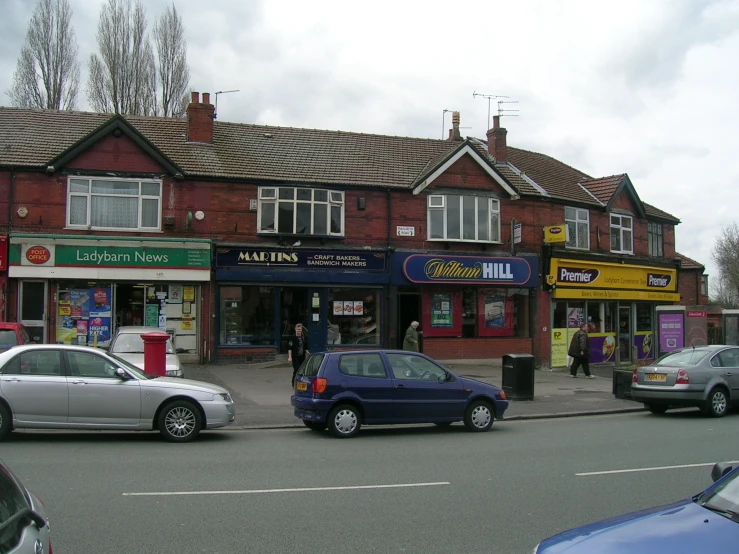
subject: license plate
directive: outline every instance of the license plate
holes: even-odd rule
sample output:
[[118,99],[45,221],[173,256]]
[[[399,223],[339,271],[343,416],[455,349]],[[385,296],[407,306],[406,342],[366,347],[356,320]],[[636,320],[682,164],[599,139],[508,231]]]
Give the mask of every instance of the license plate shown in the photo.
[[296,385],[297,390],[302,391],[306,391],[307,389],[307,383],[302,382],[298,382]]
[[647,374],[647,380],[650,381],[666,381],[666,374]]

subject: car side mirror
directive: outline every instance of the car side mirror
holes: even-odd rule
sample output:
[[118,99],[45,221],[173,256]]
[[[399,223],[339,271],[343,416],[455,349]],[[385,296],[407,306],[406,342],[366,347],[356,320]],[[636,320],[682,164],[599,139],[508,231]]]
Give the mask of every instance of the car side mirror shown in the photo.
[[129,379],[129,376],[123,368],[119,367],[115,369],[115,374],[120,380],[125,380]]
[[715,482],[733,470],[735,466],[727,462],[718,462],[712,467],[711,475],[713,482]]

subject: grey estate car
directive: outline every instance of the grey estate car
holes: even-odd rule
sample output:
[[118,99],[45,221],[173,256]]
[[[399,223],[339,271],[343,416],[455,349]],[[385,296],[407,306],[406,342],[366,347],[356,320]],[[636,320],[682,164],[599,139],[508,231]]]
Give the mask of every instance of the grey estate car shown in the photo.
[[52,554],[49,526],[43,503],[35,495],[28,491],[20,481],[0,459],[0,553],[7,554]]
[[194,439],[202,429],[227,426],[236,419],[233,401],[227,390],[221,387],[200,381],[148,375],[122,358],[92,347],[48,344],[15,346],[0,354],[0,441],[13,429],[159,430],[165,439],[175,442],[186,442]]
[[731,405],[739,402],[739,347],[723,345],[711,345],[685,348],[664,355],[651,365],[640,367],[634,370],[631,387],[632,400],[643,403],[647,409],[653,413],[664,413],[669,407],[697,406],[704,414],[714,417],[723,417]]

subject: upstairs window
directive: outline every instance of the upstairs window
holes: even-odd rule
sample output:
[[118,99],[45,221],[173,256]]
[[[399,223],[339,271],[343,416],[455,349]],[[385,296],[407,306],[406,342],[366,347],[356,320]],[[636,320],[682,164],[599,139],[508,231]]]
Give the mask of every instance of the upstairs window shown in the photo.
[[565,209],[565,220],[568,230],[568,236],[566,244],[567,247],[589,250],[589,210],[567,207]]
[[319,189],[288,187],[262,187],[259,189],[258,228],[260,233],[268,233],[294,235],[344,236],[344,192]]
[[700,278],[700,294],[704,296],[708,296],[708,276],[703,274]]
[[611,252],[618,253],[633,254],[633,237],[632,216],[610,214]]
[[453,195],[429,195],[428,200],[428,240],[490,242],[500,242],[500,203],[498,199],[485,197]]
[[161,213],[161,182],[145,180],[78,178],[69,178],[67,209],[67,226],[94,229],[142,231],[160,231]]
[[654,257],[663,257],[663,228],[662,224],[650,222],[648,224],[648,255]]

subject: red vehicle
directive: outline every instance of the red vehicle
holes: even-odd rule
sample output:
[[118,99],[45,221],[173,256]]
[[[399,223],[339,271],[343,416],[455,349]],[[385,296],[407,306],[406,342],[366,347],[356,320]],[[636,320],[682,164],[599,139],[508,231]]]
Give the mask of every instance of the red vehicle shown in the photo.
[[13,346],[32,343],[32,342],[23,324],[11,322],[0,322],[0,352],[4,351]]

